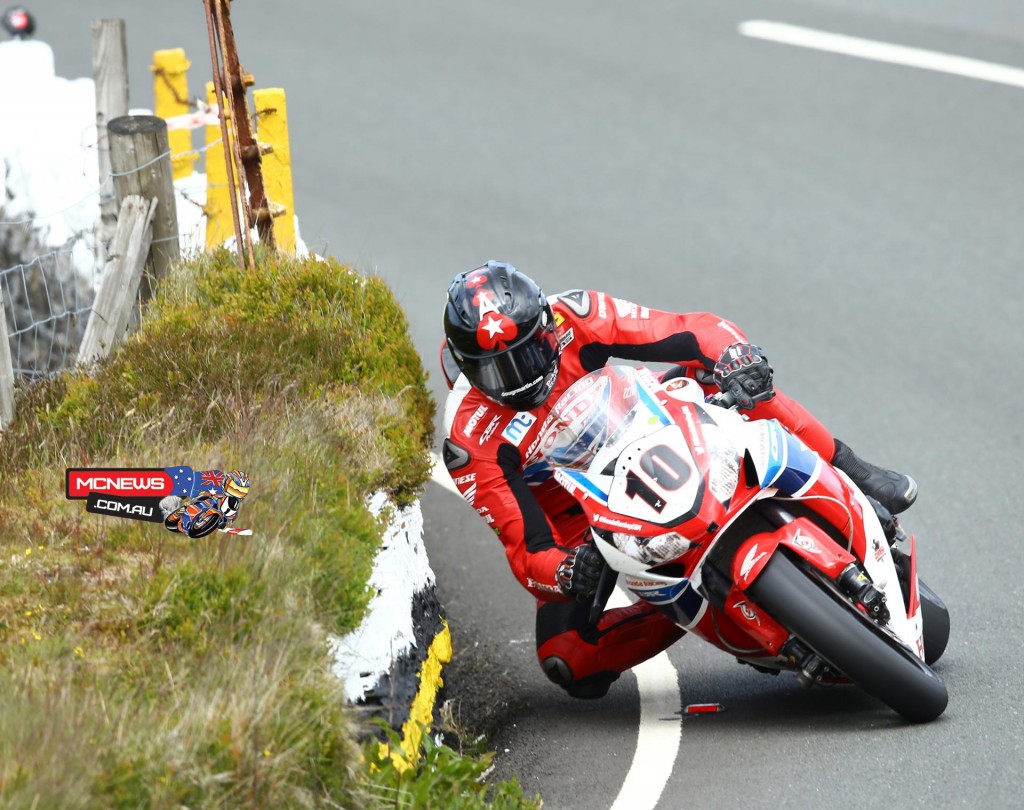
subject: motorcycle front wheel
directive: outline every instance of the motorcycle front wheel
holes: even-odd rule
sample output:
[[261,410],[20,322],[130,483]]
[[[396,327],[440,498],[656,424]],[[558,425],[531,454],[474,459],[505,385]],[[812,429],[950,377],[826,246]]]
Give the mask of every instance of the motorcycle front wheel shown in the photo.
[[880,699],[896,712],[912,722],[929,722],[941,715],[949,702],[946,687],[929,666],[888,634],[827,581],[803,570],[782,553],[776,553],[746,591],[752,600],[832,666],[865,691]]

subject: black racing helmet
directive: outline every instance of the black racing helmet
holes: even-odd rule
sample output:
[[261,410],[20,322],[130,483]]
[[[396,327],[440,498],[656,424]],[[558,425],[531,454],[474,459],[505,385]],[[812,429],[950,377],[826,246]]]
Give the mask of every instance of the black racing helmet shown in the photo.
[[507,263],[490,261],[483,266],[457,276],[450,285],[444,319],[444,327],[448,347],[456,364],[472,385],[494,402],[519,410],[532,410],[545,402],[553,389],[558,375],[560,349],[553,314],[542,291],[532,280]]

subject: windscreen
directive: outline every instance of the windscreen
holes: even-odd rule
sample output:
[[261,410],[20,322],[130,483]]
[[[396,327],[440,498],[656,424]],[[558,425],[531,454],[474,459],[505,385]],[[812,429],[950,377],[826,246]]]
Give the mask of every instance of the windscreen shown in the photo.
[[608,366],[587,375],[576,382],[559,398],[542,427],[539,444],[540,456],[553,466],[582,470],[586,469],[599,449],[614,441],[633,421],[638,405],[637,370],[629,367]]

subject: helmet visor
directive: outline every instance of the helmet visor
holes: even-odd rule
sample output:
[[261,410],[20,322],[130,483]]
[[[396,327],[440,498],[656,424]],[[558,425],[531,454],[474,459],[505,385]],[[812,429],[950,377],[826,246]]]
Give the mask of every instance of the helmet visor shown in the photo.
[[508,406],[532,408],[542,403],[549,393],[554,381],[547,379],[556,366],[559,353],[558,340],[553,323],[544,326],[538,325],[533,333],[514,346],[499,353],[485,357],[462,357],[461,367],[472,385],[490,398]]

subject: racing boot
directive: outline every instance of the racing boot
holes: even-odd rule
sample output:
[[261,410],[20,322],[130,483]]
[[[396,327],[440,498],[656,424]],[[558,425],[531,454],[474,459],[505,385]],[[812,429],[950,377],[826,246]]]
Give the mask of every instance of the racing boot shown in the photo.
[[910,507],[916,501],[918,486],[911,477],[878,467],[858,457],[849,447],[839,440],[834,439],[835,451],[831,463],[850,477],[866,495],[877,500],[893,515],[901,513]]
[[885,536],[890,546],[893,546],[896,541],[900,531],[898,523],[892,512],[888,509],[875,498],[868,494],[867,499],[879,520]]

